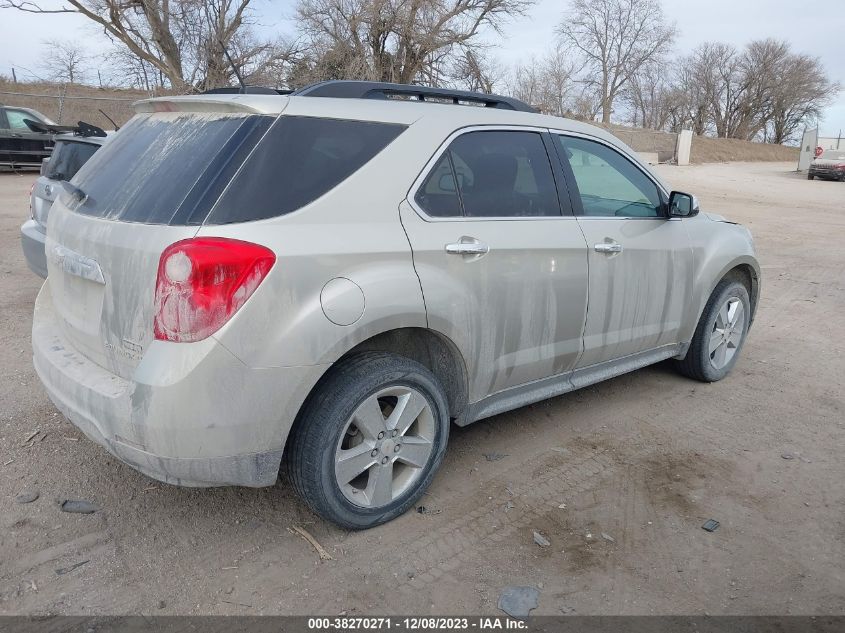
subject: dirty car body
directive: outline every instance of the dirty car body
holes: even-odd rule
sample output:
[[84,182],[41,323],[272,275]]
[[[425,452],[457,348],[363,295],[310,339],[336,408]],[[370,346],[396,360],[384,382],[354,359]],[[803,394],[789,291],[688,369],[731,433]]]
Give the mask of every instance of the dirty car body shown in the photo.
[[[49,274],[36,302],[33,332],[34,366],[52,400],[70,421],[112,454],[153,478],[183,486],[272,485],[284,458],[294,487],[317,512],[348,528],[370,527],[407,510],[430,482],[445,449],[450,421],[463,425],[669,358],[688,359],[703,327],[722,365],[697,377],[715,381],[730,370],[752,318],[760,290],[760,272],[748,230],[699,211],[692,196],[675,195],[618,139],[591,125],[514,109],[365,98],[247,95],[160,98],[138,103],[136,117],[80,170],[52,207],[46,246]],[[736,297],[714,322],[700,325],[729,281]]]

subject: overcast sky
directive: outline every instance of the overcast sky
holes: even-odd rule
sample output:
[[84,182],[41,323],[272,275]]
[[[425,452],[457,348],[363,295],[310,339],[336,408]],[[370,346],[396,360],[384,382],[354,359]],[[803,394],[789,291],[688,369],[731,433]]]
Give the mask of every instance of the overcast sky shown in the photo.
[[[753,39],[772,37],[789,40],[795,50],[820,57],[832,79],[845,83],[845,1],[835,0],[809,5],[791,0],[663,0],[664,9],[669,19],[676,23],[679,33],[676,43],[676,52],[684,54],[703,41],[724,41],[740,46]],[[13,65],[21,77],[26,76],[26,69],[37,74],[43,74],[38,67],[40,52],[37,46],[41,40],[57,38],[78,40],[94,53],[106,49],[104,38],[79,15],[31,15],[7,9],[0,11],[0,74],[9,74]],[[495,38],[496,54],[502,63],[511,64],[545,52],[554,40],[554,31],[565,6],[565,0],[539,0],[528,16],[506,25],[506,39]],[[254,0],[261,31],[290,33],[293,0]],[[834,136],[845,129],[845,92],[841,92],[836,103],[826,110],[820,129],[822,136]],[[46,0],[45,5],[59,4],[53,0]]]

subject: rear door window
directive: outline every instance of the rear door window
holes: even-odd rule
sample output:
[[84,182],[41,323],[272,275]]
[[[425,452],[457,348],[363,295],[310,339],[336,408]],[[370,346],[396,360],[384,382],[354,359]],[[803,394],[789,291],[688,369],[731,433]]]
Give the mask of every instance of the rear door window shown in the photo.
[[46,168],[45,176],[50,179],[59,181],[70,180],[101,146],[96,144],[76,141],[57,141]]
[[490,131],[468,132],[455,139],[427,177],[415,196],[416,202],[430,215],[437,217],[458,216],[462,214],[467,217],[553,217],[562,215],[551,165],[541,134],[531,131]]
[[561,214],[552,170],[541,135],[535,132],[509,131],[480,131],[465,134],[457,138],[450,147],[465,215],[471,217],[514,217],[557,216]]
[[308,204],[332,189],[359,169],[396,138],[406,127],[400,125],[361,121],[293,116],[282,116],[276,121],[263,140],[244,164],[208,217],[207,224],[223,224],[263,219],[287,214]]
[[418,190],[415,196],[415,202],[429,215],[435,217],[454,217],[462,215],[461,204],[458,196],[455,175],[451,163],[449,151],[443,153],[435,166],[429,173],[422,185]]

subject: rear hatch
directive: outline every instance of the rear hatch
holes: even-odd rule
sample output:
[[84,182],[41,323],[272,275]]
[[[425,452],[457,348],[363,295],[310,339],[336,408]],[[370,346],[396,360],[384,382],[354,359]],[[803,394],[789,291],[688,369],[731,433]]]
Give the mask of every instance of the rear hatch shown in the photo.
[[73,347],[95,363],[124,378],[129,379],[153,337],[153,315],[156,278],[160,255],[169,244],[195,235],[221,191],[277,116],[240,112],[203,112],[146,112],[137,115],[83,166],[70,183],[56,184],[62,189],[50,213],[46,249],[51,297],[64,334]]
[[52,205],[61,189],[61,182],[72,179],[79,170],[93,155],[100,148],[100,144],[79,140],[66,139],[68,140],[57,140],[51,157],[47,163],[42,176],[38,178],[32,193],[32,216],[41,225],[46,227],[49,212]]

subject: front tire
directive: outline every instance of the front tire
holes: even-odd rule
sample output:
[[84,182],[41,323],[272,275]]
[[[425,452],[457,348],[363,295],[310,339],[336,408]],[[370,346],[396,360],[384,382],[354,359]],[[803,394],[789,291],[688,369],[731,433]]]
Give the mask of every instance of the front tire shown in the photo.
[[294,488],[306,503],[320,516],[348,529],[366,529],[389,521],[407,511],[429,486],[442,460],[447,445],[450,422],[445,394],[434,375],[418,362],[394,354],[370,352],[352,356],[333,367],[308,399],[296,421],[287,450],[286,468]]
[[751,312],[748,291],[742,283],[729,279],[724,279],[717,285],[704,309],[686,356],[683,360],[676,361],[676,367],[680,373],[690,378],[704,382],[713,382],[721,380],[730,372],[737,360],[747,335]]
[[812,180],[814,179],[814,175],[812,174],[808,174],[807,177],[808,180]]

